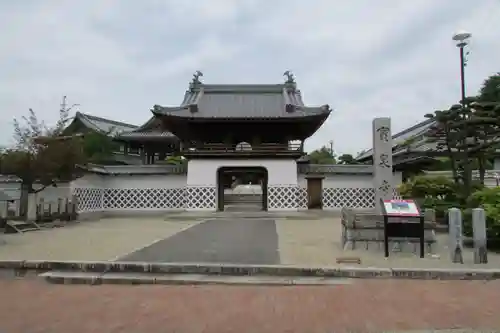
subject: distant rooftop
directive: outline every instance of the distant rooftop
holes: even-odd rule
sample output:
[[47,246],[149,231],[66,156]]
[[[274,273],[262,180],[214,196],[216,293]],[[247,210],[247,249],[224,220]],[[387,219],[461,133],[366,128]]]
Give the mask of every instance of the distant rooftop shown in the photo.
[[95,116],[88,114],[77,112],[75,115],[74,119],[82,122],[87,127],[96,131],[114,134],[124,132],[131,131],[137,128],[138,126],[126,123]]
[[[392,136],[393,142],[393,149],[403,144],[408,140],[424,135],[425,135],[434,123],[434,119],[427,119],[404,130],[399,132]],[[360,154],[355,159],[361,161],[372,157],[374,149],[370,148]],[[423,140],[418,140],[414,143],[422,150],[428,150],[435,146],[435,144],[426,143],[424,144]]]

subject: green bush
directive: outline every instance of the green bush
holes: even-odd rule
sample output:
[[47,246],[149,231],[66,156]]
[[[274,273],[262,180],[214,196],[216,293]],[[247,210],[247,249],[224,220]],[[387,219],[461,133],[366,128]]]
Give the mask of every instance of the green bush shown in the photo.
[[460,207],[460,201],[458,195],[457,187],[454,183],[452,179],[442,176],[415,176],[408,182],[399,186],[399,192],[403,197],[403,198],[416,200],[422,209],[431,208],[436,210],[436,218],[442,219],[444,223],[447,223],[447,209],[454,207]]
[[485,210],[487,231],[487,237],[490,245],[496,248],[500,247],[500,187],[493,188],[484,188],[474,193],[468,198],[467,203],[468,208],[465,212],[464,221],[464,234],[467,236],[472,236],[472,208],[482,208]]

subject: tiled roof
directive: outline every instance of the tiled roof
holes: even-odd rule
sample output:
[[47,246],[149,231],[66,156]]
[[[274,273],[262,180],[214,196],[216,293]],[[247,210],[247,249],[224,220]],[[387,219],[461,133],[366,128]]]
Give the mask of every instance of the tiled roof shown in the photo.
[[171,138],[175,137],[175,135],[167,131],[155,131],[145,132],[134,131],[130,132],[125,132],[120,134],[119,137],[124,138],[168,138],[166,137]]
[[[416,138],[423,135],[422,140],[418,140],[412,145],[416,148],[422,146],[425,141],[425,135],[434,123],[434,120],[430,119],[426,119],[426,120],[408,128],[392,136],[393,142],[393,149],[397,149],[397,147],[405,143],[408,139]],[[367,158],[371,158],[374,149],[370,148],[357,156],[355,160],[363,160]],[[435,146],[435,144],[427,143],[427,147]],[[422,147],[421,149],[429,150],[426,148]]]
[[133,130],[137,128],[138,126],[116,121],[95,116],[78,112],[77,112],[74,119],[78,119],[88,127],[94,130],[107,133],[114,134]]
[[309,107],[304,105],[300,91],[295,88],[295,84],[257,85],[209,85],[200,83],[191,87],[186,93],[183,101],[180,106],[172,107],[155,106],[153,110],[154,114],[194,118],[293,118],[320,115],[328,115],[331,111],[330,107],[326,105],[315,107]]
[[119,138],[126,139],[155,139],[176,138],[175,135],[168,131],[164,131],[161,129],[161,125],[158,125],[159,119],[153,116],[147,122],[131,131],[124,132],[119,135]]
[[80,168],[94,173],[110,175],[145,175],[168,174],[182,174],[186,172],[186,167],[182,165],[134,165],[114,166],[110,166],[90,164],[86,166],[80,166]]

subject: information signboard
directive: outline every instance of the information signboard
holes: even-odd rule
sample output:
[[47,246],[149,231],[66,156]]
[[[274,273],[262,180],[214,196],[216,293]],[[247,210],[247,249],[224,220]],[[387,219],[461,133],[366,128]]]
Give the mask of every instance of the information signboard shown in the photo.
[[385,257],[389,257],[389,238],[419,238],[420,242],[420,257],[423,258],[425,249],[424,242],[424,217],[417,204],[414,200],[382,200],[382,207],[384,219],[384,243]]
[[419,217],[421,214],[419,209],[415,201],[411,200],[383,200],[383,204],[385,215],[396,217],[403,217],[408,216]]

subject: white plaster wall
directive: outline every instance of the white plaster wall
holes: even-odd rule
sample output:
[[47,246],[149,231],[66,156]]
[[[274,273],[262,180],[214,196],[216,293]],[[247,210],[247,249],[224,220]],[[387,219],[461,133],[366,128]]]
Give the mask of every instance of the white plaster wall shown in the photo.
[[334,175],[327,175],[323,180],[323,188],[373,188],[373,175],[369,174],[346,175],[340,174]]
[[187,186],[216,186],[217,182],[217,170],[221,167],[239,166],[250,167],[265,167],[268,172],[268,186],[283,185],[297,185],[297,165],[295,160],[277,160],[259,159],[251,160],[215,159],[213,160],[190,160],[188,163],[188,167]]
[[[373,188],[373,175],[369,174],[325,174],[323,181],[323,188]],[[395,187],[402,183],[402,172],[393,172],[393,183],[394,187]],[[298,185],[301,187],[307,188],[307,180],[305,175],[301,174],[298,177]]]
[[163,188],[181,188],[185,187],[187,178],[186,175],[120,175],[118,176],[105,176],[103,184],[103,188],[125,189],[130,188],[136,188],[141,189],[152,188],[156,189]]
[[500,170],[500,158],[496,158],[494,161],[494,165],[493,169],[496,170]]
[[85,174],[84,176],[75,180],[71,182],[71,187],[72,189],[79,188],[102,188],[103,186],[104,179],[105,177],[95,174]]
[[497,187],[497,182],[495,178],[492,178],[490,177],[485,179],[485,186],[490,188],[495,187]]

